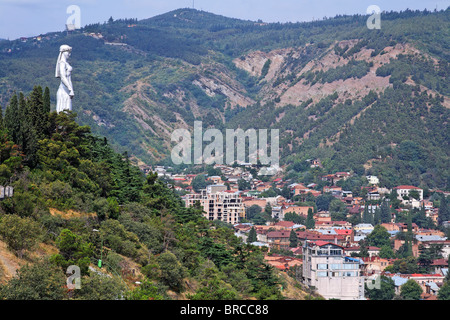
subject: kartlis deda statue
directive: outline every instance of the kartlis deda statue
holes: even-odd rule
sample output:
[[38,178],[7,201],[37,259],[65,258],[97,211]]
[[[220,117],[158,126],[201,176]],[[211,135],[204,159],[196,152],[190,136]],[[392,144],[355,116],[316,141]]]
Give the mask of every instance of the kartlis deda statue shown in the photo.
[[72,111],[72,101],[74,94],[71,78],[72,68],[68,62],[68,60],[71,54],[72,48],[67,45],[61,45],[59,54],[56,66],[55,77],[61,79],[61,83],[57,92],[57,100],[56,109],[57,113],[67,110],[68,111]]

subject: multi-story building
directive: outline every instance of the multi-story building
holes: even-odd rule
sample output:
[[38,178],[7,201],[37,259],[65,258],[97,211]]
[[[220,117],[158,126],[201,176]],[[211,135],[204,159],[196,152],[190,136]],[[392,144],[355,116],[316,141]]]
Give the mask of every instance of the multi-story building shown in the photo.
[[203,213],[206,218],[210,220],[218,220],[233,224],[238,223],[240,218],[245,218],[245,208],[239,195],[235,193],[227,192],[227,187],[224,185],[210,185],[198,194],[189,194],[185,196],[185,203],[186,207],[193,206],[198,201],[203,209]]
[[344,252],[344,248],[331,242],[321,241],[305,241],[303,249],[303,278],[304,284],[317,291],[317,293],[327,299],[356,300],[360,300],[364,299],[364,279],[361,268],[364,264],[359,259],[345,256]]
[[420,198],[416,200],[420,201],[423,200],[423,189],[414,186],[406,185],[402,185],[394,188],[397,192],[399,201],[400,200],[403,200],[403,197],[408,197],[410,196],[410,192],[414,190],[418,192],[419,197]]

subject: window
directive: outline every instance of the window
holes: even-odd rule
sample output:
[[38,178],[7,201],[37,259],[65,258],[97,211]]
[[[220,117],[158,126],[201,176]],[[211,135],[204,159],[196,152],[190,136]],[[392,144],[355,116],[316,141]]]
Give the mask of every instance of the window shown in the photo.
[[341,265],[339,264],[331,264],[330,267],[331,270],[334,270],[341,269]]
[[350,271],[345,271],[347,272],[343,272],[343,276],[351,277],[356,276],[355,273],[356,272]]
[[341,276],[341,272],[331,272],[331,276],[334,277],[340,277]]
[[321,272],[317,272],[317,276],[320,277],[327,277],[327,272],[325,271],[319,271]]
[[341,255],[341,250],[331,249],[330,251],[330,255]]
[[328,267],[328,265],[326,264],[317,264],[317,269],[320,270],[326,270]]

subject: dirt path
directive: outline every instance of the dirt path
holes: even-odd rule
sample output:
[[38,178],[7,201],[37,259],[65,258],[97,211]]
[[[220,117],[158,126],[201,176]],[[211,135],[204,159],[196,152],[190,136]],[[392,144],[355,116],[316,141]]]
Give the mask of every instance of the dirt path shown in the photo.
[[5,279],[9,279],[15,276],[16,272],[16,270],[20,267],[17,261],[18,259],[8,250],[6,245],[4,242],[0,241],[0,266],[3,270]]

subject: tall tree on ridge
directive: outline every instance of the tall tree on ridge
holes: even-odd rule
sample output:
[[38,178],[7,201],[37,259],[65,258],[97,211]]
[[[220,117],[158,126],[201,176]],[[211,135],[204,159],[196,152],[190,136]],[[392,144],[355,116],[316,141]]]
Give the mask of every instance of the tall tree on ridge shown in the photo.
[[8,132],[11,139],[13,141],[17,144],[20,144],[20,128],[21,122],[19,116],[19,103],[18,98],[16,93],[11,98],[7,106],[5,111],[4,122],[4,126]]
[[44,91],[43,100],[43,104],[44,112],[46,113],[50,113],[51,109],[50,91],[48,87],[46,87]]

